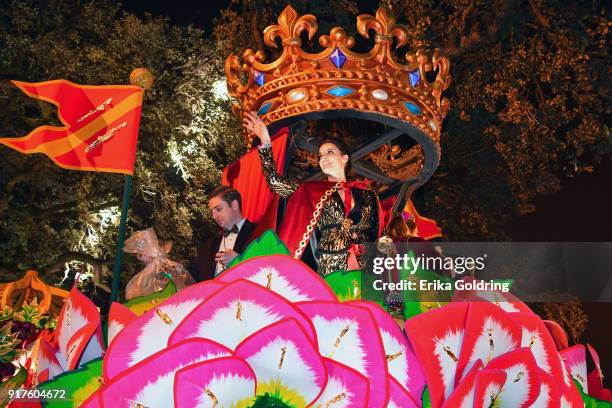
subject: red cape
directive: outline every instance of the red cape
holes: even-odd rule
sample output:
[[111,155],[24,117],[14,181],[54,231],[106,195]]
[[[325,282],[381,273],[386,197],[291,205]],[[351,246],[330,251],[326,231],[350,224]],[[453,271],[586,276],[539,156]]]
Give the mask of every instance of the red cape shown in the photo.
[[[262,224],[262,231],[275,228],[277,198],[268,188],[261,166],[258,150],[256,147],[244,155],[238,160],[224,169],[222,177],[222,184],[233,187],[239,191],[242,197],[242,212],[244,217],[258,224]],[[272,137],[272,148],[277,170],[281,174],[285,163],[286,144],[288,135],[288,128],[284,127]],[[273,217],[266,214],[273,213]]]
[[[298,248],[300,242],[306,233],[309,240],[312,233],[307,234],[307,227],[310,221],[313,217],[315,207],[325,192],[332,187],[336,183],[327,181],[313,181],[303,183],[291,196],[288,201],[283,221],[278,230],[279,236],[293,255]],[[384,227],[383,212],[380,202],[377,197],[379,226],[378,235],[380,236]]]

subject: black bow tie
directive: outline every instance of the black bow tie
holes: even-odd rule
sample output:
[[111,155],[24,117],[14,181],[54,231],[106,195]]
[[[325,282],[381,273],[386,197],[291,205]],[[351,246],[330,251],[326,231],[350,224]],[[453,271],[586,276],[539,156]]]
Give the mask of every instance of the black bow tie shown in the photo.
[[233,233],[237,234],[239,233],[239,229],[238,229],[237,225],[234,225],[231,229],[223,231],[223,236],[226,237],[230,234]]

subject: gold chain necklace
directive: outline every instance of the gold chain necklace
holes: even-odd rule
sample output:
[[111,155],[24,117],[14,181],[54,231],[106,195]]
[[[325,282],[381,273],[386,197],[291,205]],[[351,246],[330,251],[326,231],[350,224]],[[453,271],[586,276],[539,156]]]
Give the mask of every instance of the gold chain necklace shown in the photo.
[[313,215],[299,244],[293,255],[294,259],[299,259],[302,255],[318,221],[321,215],[323,207],[334,193],[339,190],[342,184],[341,182],[337,182],[335,185],[330,188],[323,194],[318,202],[315,207],[315,212],[314,210]]

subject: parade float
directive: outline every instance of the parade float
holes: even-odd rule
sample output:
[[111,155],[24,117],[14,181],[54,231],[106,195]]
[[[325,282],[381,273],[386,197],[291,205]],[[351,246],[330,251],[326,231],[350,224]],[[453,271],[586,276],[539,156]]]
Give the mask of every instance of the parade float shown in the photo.
[[[273,231],[264,232],[217,278],[178,289],[168,274],[164,289],[122,304],[114,302],[104,323],[95,304],[75,287],[65,297],[55,328],[50,324],[34,339],[25,361],[1,349],[18,372],[3,382],[3,400],[11,406],[92,407],[387,407],[555,407],[610,406],[610,391],[604,388],[598,355],[589,345],[569,345],[563,329],[554,322],[543,320],[518,298],[506,293],[476,290],[424,306],[418,299],[401,299],[410,314],[398,315],[384,299],[372,300],[363,298],[363,274],[358,271],[341,271],[324,279],[292,253]],[[431,177],[440,161],[440,128],[449,105],[441,93],[449,86],[449,60],[436,51],[430,55],[422,51],[408,52],[405,64],[397,61],[392,50],[406,42],[406,33],[387,8],[380,8],[375,16],[361,15],[356,22],[359,34],[375,41],[372,50],[364,55],[350,50],[356,41],[338,26],[318,39],[324,50],[313,55],[300,48],[303,32],[312,40],[318,28],[314,15],[300,16],[289,5],[264,35],[267,46],[283,48],[277,61],[266,63],[263,51],[246,50],[242,60],[230,55],[226,65],[229,88],[238,101],[237,115],[256,110],[276,136],[273,147],[279,170],[309,178],[317,175],[310,168],[291,168],[317,151],[304,131],[304,122],[322,119],[351,118],[382,124],[387,130],[352,150],[353,173],[371,179],[390,214],[411,213],[432,236],[439,235],[435,222],[419,216],[410,201],[411,193]],[[266,190],[263,178],[252,163],[254,155],[249,153],[224,172],[225,182],[238,188],[246,197],[245,215],[274,230],[283,206]],[[14,348],[16,335],[3,318],[2,342]],[[27,316],[41,303],[21,302]],[[253,137],[245,133],[247,147],[253,147]]]
[[[460,407],[465,406],[534,407],[609,407],[610,392],[604,388],[597,353],[588,345],[569,346],[566,334],[556,323],[543,320],[518,299],[508,294],[473,291],[462,300],[431,309],[406,320],[404,331],[381,304],[358,298],[342,301],[323,278],[299,261],[294,259],[272,231],[251,244],[236,264],[213,280],[199,283],[179,291],[170,283],[166,289],[125,305],[113,302],[107,324],[107,346],[103,346],[101,318],[95,304],[73,287],[60,314],[56,330],[36,339],[37,346],[29,355],[30,363],[21,369],[9,394],[13,399],[10,406],[37,406],[66,407],[188,407],[197,406],[220,407]],[[587,373],[587,358],[596,366]]]

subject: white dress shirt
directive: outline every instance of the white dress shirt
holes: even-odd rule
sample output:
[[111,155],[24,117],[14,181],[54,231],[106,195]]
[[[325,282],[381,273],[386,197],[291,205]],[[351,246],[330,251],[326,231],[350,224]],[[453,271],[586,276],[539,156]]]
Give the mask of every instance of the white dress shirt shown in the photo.
[[[233,249],[238,235],[237,233],[231,233],[226,237],[222,237],[218,250],[215,252],[221,252],[229,249]],[[219,262],[216,262],[215,276],[224,270],[224,266]],[[236,225],[239,231],[240,231],[245,222],[246,218],[242,218]]]

